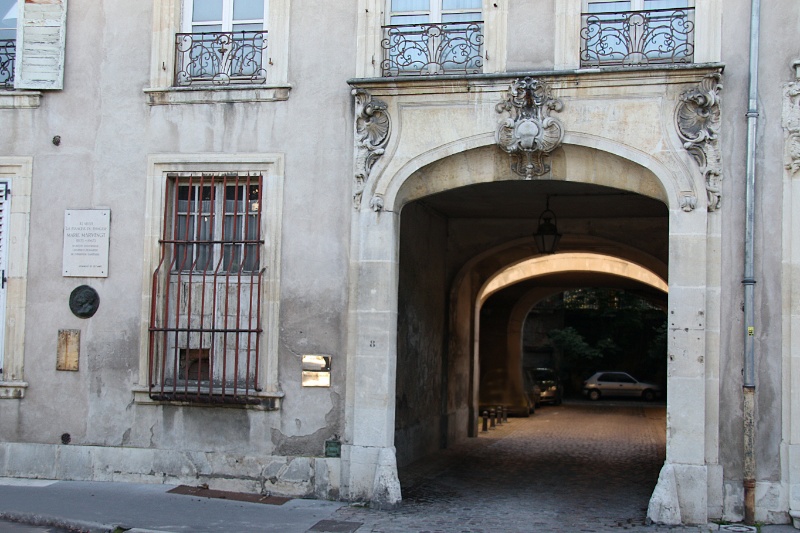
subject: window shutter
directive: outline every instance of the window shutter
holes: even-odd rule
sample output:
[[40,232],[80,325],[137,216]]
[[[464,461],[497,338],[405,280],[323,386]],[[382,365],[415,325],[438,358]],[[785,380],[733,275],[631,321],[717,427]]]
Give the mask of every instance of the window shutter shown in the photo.
[[64,50],[65,44],[67,0],[20,0],[18,22],[18,40],[15,77],[15,89],[63,89]]
[[5,317],[8,267],[7,263],[8,249],[8,224],[10,209],[10,196],[9,183],[6,181],[0,181],[0,374],[2,374],[5,330]]

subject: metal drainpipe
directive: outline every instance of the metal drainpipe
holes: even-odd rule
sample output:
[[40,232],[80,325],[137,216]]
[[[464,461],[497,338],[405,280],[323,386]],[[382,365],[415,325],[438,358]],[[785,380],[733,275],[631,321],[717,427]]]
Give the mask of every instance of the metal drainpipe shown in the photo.
[[755,180],[756,176],[755,161],[758,108],[758,64],[760,13],[760,0],[752,0],[751,7],[750,46],[749,99],[747,118],[748,129],[747,134],[746,191],[745,251],[744,278],[742,282],[744,286],[745,350],[743,393],[744,455],[743,484],[744,490],[745,524],[754,524],[755,502],[755,444],[756,438],[755,415],[755,365],[754,342],[755,337],[754,302],[754,242]]

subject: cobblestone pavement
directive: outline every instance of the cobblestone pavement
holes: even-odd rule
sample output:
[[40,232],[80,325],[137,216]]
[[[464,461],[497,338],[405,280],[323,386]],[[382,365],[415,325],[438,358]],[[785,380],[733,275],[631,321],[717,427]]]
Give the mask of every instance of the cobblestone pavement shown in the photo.
[[601,402],[542,407],[530,418],[513,418],[506,424],[467,442],[400,470],[404,501],[399,510],[379,511],[361,507],[345,507],[336,512],[337,521],[363,522],[357,533],[376,532],[532,532],[709,531],[708,527],[645,526],[646,508],[665,457],[665,406],[635,402]]

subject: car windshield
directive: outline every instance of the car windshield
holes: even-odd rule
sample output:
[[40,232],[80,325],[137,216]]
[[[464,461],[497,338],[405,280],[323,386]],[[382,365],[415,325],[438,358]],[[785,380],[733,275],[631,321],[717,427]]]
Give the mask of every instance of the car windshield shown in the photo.
[[555,381],[555,374],[553,370],[545,369],[538,369],[534,371],[535,381]]

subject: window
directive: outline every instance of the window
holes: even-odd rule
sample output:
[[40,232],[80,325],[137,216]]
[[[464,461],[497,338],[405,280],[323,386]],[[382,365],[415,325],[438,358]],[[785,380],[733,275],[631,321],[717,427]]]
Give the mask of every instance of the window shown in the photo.
[[0,89],[12,89],[14,86],[14,67],[16,55],[16,38],[18,9],[16,0],[0,0]]
[[454,73],[477,73],[482,71],[483,35],[482,0],[388,0],[390,4],[382,44],[384,51],[382,70],[383,76],[416,75]]
[[262,175],[218,174],[173,174],[166,183],[166,211],[162,235],[160,261],[153,274],[150,320],[149,380],[151,399],[216,403],[257,403],[256,394],[262,390],[259,372],[263,270],[261,263],[262,231]]
[[0,71],[0,89],[63,89],[64,50],[66,30],[66,0],[29,1],[23,2],[16,0],[0,0]]
[[671,63],[689,63],[693,61],[694,49],[694,15],[693,2],[689,0],[613,0],[609,1],[584,1],[581,32],[581,66],[633,65]]
[[278,409],[282,394],[278,380],[278,357],[280,290],[280,244],[282,217],[284,156],[280,153],[236,154],[155,154],[148,157],[147,195],[145,205],[140,350],[138,383],[133,390],[135,402],[142,404],[177,402],[189,404],[230,404],[259,409]]
[[28,235],[30,224],[30,194],[32,178],[32,158],[0,157],[0,312],[2,316],[0,332],[0,399],[19,399],[23,398],[28,385],[24,380],[24,354],[28,256],[27,251]]
[[[10,209],[9,202],[10,183],[5,180],[0,180],[0,324],[5,324],[6,295],[7,291],[8,255],[8,217]],[[4,360],[3,355],[3,351],[5,336],[4,328],[0,328],[0,374],[2,374],[3,364]]]
[[183,12],[183,33],[176,34],[175,49],[175,85],[212,84],[220,85],[239,84],[265,84],[267,79],[264,59],[268,46],[268,34],[266,28],[268,4],[266,0],[185,0]]

